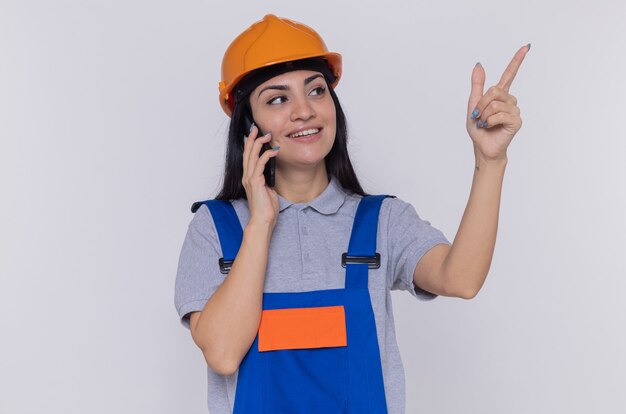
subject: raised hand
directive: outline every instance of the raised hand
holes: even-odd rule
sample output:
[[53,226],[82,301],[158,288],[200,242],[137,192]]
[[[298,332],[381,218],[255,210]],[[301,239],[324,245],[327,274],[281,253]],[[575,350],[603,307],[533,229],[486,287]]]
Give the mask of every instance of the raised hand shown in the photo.
[[250,222],[256,222],[270,225],[273,230],[277,221],[279,209],[279,199],[276,190],[266,185],[263,173],[266,164],[270,157],[275,157],[278,153],[278,147],[264,152],[263,155],[259,155],[262,145],[271,140],[271,132],[262,137],[257,137],[258,129],[254,123],[247,138],[244,141],[243,164],[243,173],[242,184],[245,190],[250,214]]
[[474,145],[475,155],[486,161],[493,161],[507,159],[506,151],[516,132],[521,128],[522,122],[516,98],[509,93],[509,89],[523,60],[530,49],[529,43],[518,50],[502,75],[497,85],[492,86],[484,93],[485,72],[480,62],[474,67],[471,78],[472,84],[468,105],[467,122],[466,127]]

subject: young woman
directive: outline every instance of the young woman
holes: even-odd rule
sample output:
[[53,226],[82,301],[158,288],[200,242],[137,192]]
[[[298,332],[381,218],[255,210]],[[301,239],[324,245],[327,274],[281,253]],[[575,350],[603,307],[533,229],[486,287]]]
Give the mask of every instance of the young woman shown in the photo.
[[[480,65],[474,67],[466,127],[474,144],[476,167],[470,199],[454,243],[418,215],[412,205],[392,196],[365,194],[354,172],[347,150],[346,120],[334,90],[341,76],[341,55],[329,52],[316,31],[297,22],[268,15],[236,37],[224,55],[219,103],[231,119],[223,187],[215,199],[194,203],[191,223],[182,249],[176,281],[175,304],[183,325],[191,330],[192,339],[202,351],[208,365],[208,405],[211,413],[404,413],[405,389],[403,368],[395,336],[390,290],[405,289],[417,298],[428,300],[440,295],[473,298],[486,278],[494,247],[502,179],[507,160],[505,150],[522,123],[515,99],[507,91],[529,46],[521,48],[498,84],[483,94],[484,72]],[[275,161],[274,176],[268,166]]]

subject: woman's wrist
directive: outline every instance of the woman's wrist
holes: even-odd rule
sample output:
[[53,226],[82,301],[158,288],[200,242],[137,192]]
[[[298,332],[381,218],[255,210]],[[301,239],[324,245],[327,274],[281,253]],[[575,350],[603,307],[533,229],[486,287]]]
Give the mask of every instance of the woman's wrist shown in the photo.
[[269,240],[275,226],[274,224],[262,221],[263,220],[250,220],[244,229],[244,233],[252,235],[254,237],[264,237]]
[[506,155],[500,158],[494,159],[488,159],[480,156],[476,153],[475,160],[475,170],[488,169],[494,169],[492,168],[500,169],[505,168],[508,163],[508,158]]

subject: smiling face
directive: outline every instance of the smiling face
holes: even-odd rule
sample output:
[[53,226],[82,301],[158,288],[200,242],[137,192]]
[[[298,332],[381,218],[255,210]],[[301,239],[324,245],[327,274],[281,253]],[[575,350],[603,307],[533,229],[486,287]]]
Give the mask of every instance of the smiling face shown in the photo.
[[324,159],[333,146],[336,132],[336,110],[325,79],[321,73],[308,70],[298,70],[285,73],[272,78],[261,84],[250,94],[249,100],[254,120],[262,132],[272,132],[271,146],[281,146],[276,162],[278,172],[289,167],[301,168],[325,168]]

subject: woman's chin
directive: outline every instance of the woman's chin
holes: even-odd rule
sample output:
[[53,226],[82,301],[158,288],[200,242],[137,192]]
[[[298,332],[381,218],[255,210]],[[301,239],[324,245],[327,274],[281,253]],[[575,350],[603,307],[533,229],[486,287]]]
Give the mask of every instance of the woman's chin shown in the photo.
[[[296,158],[277,160],[276,162],[277,168],[282,170],[295,168],[296,169],[314,169],[321,164],[325,162],[325,155],[323,156],[320,154],[311,154],[307,156],[300,156]],[[280,157],[280,154],[277,156]]]

